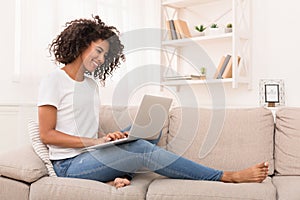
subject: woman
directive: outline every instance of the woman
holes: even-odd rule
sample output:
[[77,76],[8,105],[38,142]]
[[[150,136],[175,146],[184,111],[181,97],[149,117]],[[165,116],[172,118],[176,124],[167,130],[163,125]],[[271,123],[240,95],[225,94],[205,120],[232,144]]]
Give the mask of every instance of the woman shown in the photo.
[[50,51],[54,54],[56,62],[63,64],[63,68],[58,68],[41,82],[38,101],[38,107],[40,136],[43,143],[49,146],[50,158],[59,177],[71,177],[96,180],[108,183],[118,188],[129,185],[131,175],[141,168],[145,167],[157,173],[171,178],[231,182],[261,182],[266,178],[268,171],[268,163],[260,163],[245,170],[233,172],[225,172],[209,168],[198,164],[167,151],[145,140],[139,140],[118,146],[90,152],[82,152],[81,148],[125,137],[127,133],[123,131],[118,131],[106,134],[98,132],[99,118],[99,97],[97,85],[91,75],[103,83],[119,64],[120,60],[124,60],[123,47],[118,36],[118,31],[115,27],[105,25],[97,15],[92,20],[84,19],[75,20],[67,23],[65,28],[50,45]]

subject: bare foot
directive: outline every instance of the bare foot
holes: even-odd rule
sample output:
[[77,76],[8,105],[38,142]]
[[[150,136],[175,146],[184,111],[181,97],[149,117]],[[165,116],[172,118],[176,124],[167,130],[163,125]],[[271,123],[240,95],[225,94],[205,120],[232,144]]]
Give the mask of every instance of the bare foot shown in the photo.
[[130,185],[130,181],[128,179],[124,178],[116,178],[114,179],[116,180],[112,181],[106,183],[117,188],[126,187],[124,186]]
[[223,182],[242,183],[251,182],[255,182],[260,183],[266,178],[268,174],[269,164],[266,162],[262,163],[260,163],[251,167],[240,171],[232,172],[224,172],[222,177],[221,180]]

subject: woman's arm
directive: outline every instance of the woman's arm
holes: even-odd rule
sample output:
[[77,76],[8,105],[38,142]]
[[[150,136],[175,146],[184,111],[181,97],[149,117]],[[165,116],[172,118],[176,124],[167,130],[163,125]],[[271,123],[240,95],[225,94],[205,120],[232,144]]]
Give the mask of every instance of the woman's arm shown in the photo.
[[46,106],[41,106],[38,108],[39,126],[40,136],[41,140],[44,144],[48,144],[53,145],[69,148],[78,148],[90,146],[105,142],[105,138],[100,138],[98,139],[81,137],[69,135],[59,131],[55,130],[57,117],[57,111],[56,107],[49,105],[44,105]]
[[127,136],[127,132],[122,133],[118,131],[103,136],[96,139],[83,137],[74,136],[55,130],[57,117],[57,110],[55,106],[48,105],[38,107],[39,127],[41,141],[45,144],[54,145],[62,147],[71,148],[80,148],[94,145],[103,143],[109,141],[115,140],[123,138]]

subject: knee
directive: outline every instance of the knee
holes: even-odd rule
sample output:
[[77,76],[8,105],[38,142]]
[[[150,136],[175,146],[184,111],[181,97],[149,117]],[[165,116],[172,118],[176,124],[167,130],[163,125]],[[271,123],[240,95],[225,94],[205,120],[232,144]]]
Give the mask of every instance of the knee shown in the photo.
[[146,146],[152,146],[154,145],[149,142],[145,140],[141,139],[140,139],[138,140],[137,140],[134,142],[136,145],[148,147]]
[[144,150],[142,151],[144,152],[152,152],[155,148],[156,145],[153,144],[145,140],[141,139],[138,140],[134,142],[136,146]]

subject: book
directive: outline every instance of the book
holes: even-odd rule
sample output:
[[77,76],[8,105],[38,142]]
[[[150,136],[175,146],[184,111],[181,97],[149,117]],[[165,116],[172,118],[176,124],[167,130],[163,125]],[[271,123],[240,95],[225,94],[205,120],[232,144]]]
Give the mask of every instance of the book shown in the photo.
[[172,39],[178,39],[176,32],[174,21],[175,20],[169,20],[170,26],[171,35]]
[[170,21],[168,19],[166,22],[166,28],[169,41],[170,40],[172,40],[171,29],[170,25]]
[[178,20],[174,20],[175,29],[177,33],[177,36],[179,36],[178,39],[188,38],[191,37],[191,34],[188,28],[187,22],[183,20],[177,19]]
[[222,75],[222,78],[232,78],[232,57],[231,57],[227,65],[226,66],[224,71]]
[[[226,67],[222,75],[222,78],[232,78],[232,58],[231,58]],[[238,57],[238,61],[237,61],[239,65],[240,58],[238,55],[237,59]]]
[[173,20],[176,33],[177,37],[177,39],[182,39],[183,37],[183,35],[181,35],[182,33],[180,25],[179,20]]
[[222,76],[225,70],[225,69],[231,58],[231,55],[228,55],[226,56],[221,68],[217,77],[217,79],[222,79]]
[[222,56],[219,63],[218,67],[215,73],[213,78],[216,79],[218,76],[223,64],[225,60],[225,56]]
[[202,77],[199,75],[177,75],[175,76],[167,76],[163,78],[167,81],[176,80],[201,80],[200,78]]

